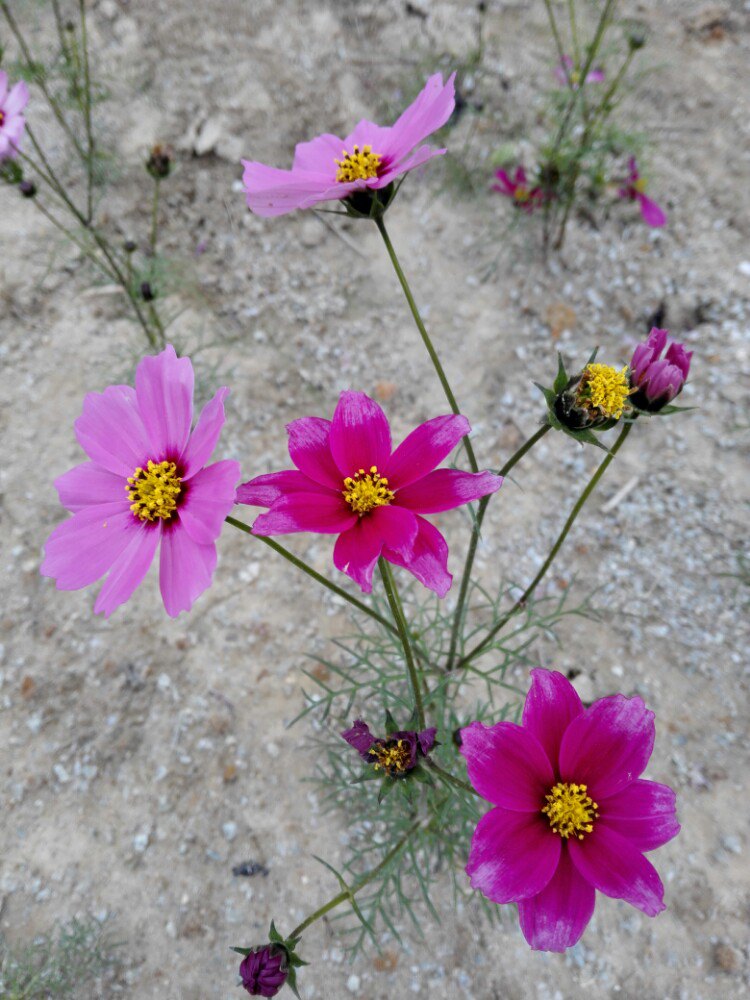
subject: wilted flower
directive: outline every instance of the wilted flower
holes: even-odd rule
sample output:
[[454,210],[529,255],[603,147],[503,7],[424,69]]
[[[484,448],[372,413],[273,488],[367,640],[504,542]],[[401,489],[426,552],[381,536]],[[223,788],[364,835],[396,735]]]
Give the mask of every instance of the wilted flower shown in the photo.
[[[570,85],[572,89],[576,90],[580,87],[581,77],[581,73],[580,69],[576,67],[573,58],[569,55],[565,55],[560,62],[555,68],[554,72],[556,78],[560,84],[566,86]],[[595,68],[587,73],[584,83],[588,84],[604,82],[606,76],[602,68]]]
[[74,430],[79,443],[91,460],[66,473],[54,482],[62,505],[74,515],[54,529],[47,542],[41,573],[55,579],[59,590],[75,590],[88,586],[108,573],[93,610],[109,616],[118,606],[127,601],[146,574],[160,544],[160,588],[166,610],[172,617],[189,608],[210,583],[217,559],[216,542],[227,514],[231,511],[240,470],[238,462],[225,460],[207,466],[223,425],[226,388],[221,388],[204,408],[191,434],[194,374],[189,358],[178,358],[170,345],[160,355],[143,358],[136,369],[135,386],[111,385],[102,393],[88,393]]
[[473,837],[467,869],[473,887],[496,903],[517,902],[521,930],[533,949],[561,952],[578,942],[593,913],[596,889],[611,897],[622,899],[653,917],[664,909],[663,886],[655,869],[643,855],[672,839],[680,830],[675,813],[675,794],[668,786],[639,778],[651,756],[655,737],[654,716],[639,697],[610,696],[599,700],[585,710],[571,683],[561,673],[535,669],[520,725],[504,721],[490,727],[476,721],[462,730],[461,751],[466,758],[469,778],[476,791],[495,806],[479,822]]
[[[638,409],[650,412],[657,412],[672,401],[681,391],[689,372],[693,352],[685,350],[684,345],[673,341],[667,346],[668,330],[653,327],[645,343],[639,344],[634,351],[630,366],[631,383],[634,389],[631,401]],[[666,346],[665,358],[660,357]]]
[[277,169],[254,161],[243,161],[244,169],[243,181],[249,208],[260,216],[275,216],[310,207],[324,201],[348,199],[358,194],[380,192],[385,204],[388,199],[384,190],[398,177],[446,150],[418,144],[446,123],[454,108],[454,74],[443,84],[441,73],[429,78],[423,90],[392,126],[384,127],[363,119],[344,140],[332,134],[322,134],[311,141],[296,145],[292,170]]
[[639,174],[635,157],[630,157],[628,164],[629,172],[624,185],[618,192],[619,197],[638,201],[643,219],[650,227],[660,227],[666,224],[667,218],[666,214],[656,202],[646,196],[647,179]]
[[15,157],[25,126],[25,118],[22,113],[29,99],[29,91],[25,81],[19,81],[8,91],[8,77],[6,71],[0,70],[0,161]]
[[173,163],[174,153],[173,149],[169,146],[156,144],[151,149],[145,164],[147,172],[156,180],[160,180],[168,177],[171,172]]
[[351,728],[341,734],[342,738],[355,749],[366,763],[373,765],[376,770],[381,770],[390,777],[402,777],[417,766],[420,757],[426,757],[435,745],[436,728],[432,727],[418,732],[410,730],[388,733],[385,738],[378,738],[373,736],[367,724],[362,720],[356,720]]
[[492,185],[492,190],[512,199],[516,207],[528,213],[533,211],[544,202],[544,192],[540,186],[530,186],[524,166],[518,165],[512,178],[504,169],[497,170],[495,174],[498,183]]
[[242,961],[239,968],[239,974],[242,980],[242,986],[251,996],[271,997],[275,996],[287,980],[288,974],[288,964],[286,950],[279,945],[271,943],[251,950]]
[[33,181],[25,179],[18,184],[19,190],[23,197],[27,198],[31,198],[35,197],[37,193],[37,189],[36,185]]
[[338,535],[333,554],[334,564],[358,583],[364,592],[371,592],[373,571],[379,557],[410,571],[422,583],[443,598],[453,581],[447,569],[448,547],[441,533],[420,515],[445,511],[498,491],[503,479],[489,472],[474,474],[454,469],[435,469],[471,429],[467,419],[458,415],[438,416],[416,428],[393,452],[388,420],[379,405],[363,393],[346,391],[341,394],[332,421],[314,417],[301,418],[287,425],[290,455],[297,468],[256,477],[238,488],[236,502],[271,508],[255,520],[252,531],[258,535],[274,535],[307,531]]

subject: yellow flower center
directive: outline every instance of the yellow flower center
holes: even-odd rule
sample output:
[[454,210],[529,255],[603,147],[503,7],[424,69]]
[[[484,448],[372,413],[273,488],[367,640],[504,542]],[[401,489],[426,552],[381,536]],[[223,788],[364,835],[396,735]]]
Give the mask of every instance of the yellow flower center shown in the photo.
[[628,397],[632,391],[628,379],[628,369],[626,365],[619,371],[613,367],[600,364],[590,364],[584,370],[579,386],[575,403],[580,407],[597,410],[605,417],[618,419],[622,414]]
[[371,748],[368,752],[374,759],[374,766],[376,770],[382,770],[391,776],[405,773],[411,763],[411,753],[409,745],[406,740],[400,739],[390,744],[379,744]]
[[0,111],[0,126],[1,128],[4,123],[5,119],[5,114],[1,109]]
[[528,187],[520,185],[515,188],[515,190],[512,197],[519,203],[524,203],[529,200],[530,194]]
[[343,496],[353,511],[361,517],[370,512],[373,508],[390,504],[396,496],[388,487],[388,479],[380,476],[376,466],[372,466],[368,472],[361,468],[353,477],[347,477],[344,482]]
[[570,74],[570,78],[572,85],[576,85],[580,83],[581,75],[578,70],[573,70]]
[[646,190],[647,186],[647,179],[644,177],[638,177],[632,184],[633,189],[640,194],[644,194]]
[[338,167],[336,178],[337,182],[347,183],[361,179],[365,180],[378,176],[378,170],[381,164],[382,158],[379,154],[373,153],[370,145],[363,146],[361,152],[359,146],[355,144],[351,153],[343,150],[341,160],[334,160]]
[[587,785],[560,782],[553,786],[549,794],[545,796],[547,804],[541,810],[548,818],[552,831],[565,839],[574,836],[580,840],[593,831],[593,820],[600,815],[596,812],[598,805],[587,795]]
[[168,521],[177,509],[177,500],[182,490],[181,479],[178,475],[175,463],[164,460],[157,464],[149,459],[146,470],[138,466],[132,476],[127,479],[128,484],[125,488],[131,502],[130,509],[141,520],[153,522],[158,518]]

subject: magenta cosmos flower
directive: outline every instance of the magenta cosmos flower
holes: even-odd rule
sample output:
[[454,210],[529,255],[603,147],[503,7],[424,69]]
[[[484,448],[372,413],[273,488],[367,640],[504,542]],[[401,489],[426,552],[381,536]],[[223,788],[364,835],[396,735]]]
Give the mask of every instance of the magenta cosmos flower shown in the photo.
[[[667,346],[669,331],[653,327],[646,342],[638,345],[635,350],[630,365],[630,379],[633,390],[630,400],[639,409],[656,413],[672,401],[681,391],[689,373],[692,352],[686,350],[683,344],[673,341]],[[665,358],[660,357],[666,346]]]
[[498,183],[492,185],[492,190],[512,199],[516,207],[528,213],[533,211],[543,203],[544,194],[540,186],[531,186],[527,178],[526,172],[523,166],[518,165],[512,178],[504,169],[497,170],[495,174]]
[[680,830],[675,814],[675,794],[669,787],[639,777],[649,762],[655,738],[654,717],[638,696],[630,699],[620,695],[600,699],[585,710],[571,683],[559,672],[532,670],[532,684],[524,705],[522,726],[505,721],[489,727],[477,722],[462,730],[462,747],[470,781],[479,794],[495,806],[479,821],[473,837],[467,870],[472,886],[496,903],[517,902],[521,929],[533,950],[562,951],[578,942],[593,913],[596,889],[610,897],[623,899],[652,917],[664,909],[663,886],[657,872],[643,855],[672,839]]
[[333,554],[334,564],[358,583],[364,592],[371,592],[373,571],[379,557],[408,570],[422,583],[443,598],[453,581],[447,569],[448,547],[441,533],[421,515],[442,512],[498,491],[503,479],[489,472],[473,474],[457,470],[435,468],[471,429],[466,417],[453,415],[436,417],[417,428],[392,452],[389,423],[379,405],[363,393],[346,391],[341,394],[332,421],[314,417],[301,418],[287,425],[290,455],[297,469],[262,475],[237,488],[237,502],[271,508],[255,520],[252,531],[260,536],[308,531],[338,535]]
[[447,150],[418,144],[446,123],[454,108],[454,74],[443,84],[441,74],[435,74],[429,78],[422,92],[391,127],[383,127],[366,120],[361,121],[344,140],[332,134],[323,134],[308,142],[296,145],[292,170],[277,169],[254,161],[242,161],[244,168],[243,181],[249,208],[260,216],[275,216],[310,207],[325,201],[345,199],[359,192],[386,188],[396,178]]
[[8,77],[5,71],[0,70],[0,160],[14,158],[25,127],[25,118],[22,112],[28,102],[29,96],[28,87],[24,81],[19,81],[8,91]]
[[[580,88],[581,74],[580,70],[575,66],[573,58],[569,55],[565,55],[561,61],[555,68],[555,76],[560,84],[566,86],[570,85],[572,89],[576,90]],[[588,84],[605,82],[605,72],[600,68],[595,68],[586,75],[584,83]]]
[[215,542],[233,505],[240,468],[236,461],[221,461],[207,466],[224,422],[224,400],[229,390],[223,387],[203,409],[191,435],[194,376],[189,358],[178,358],[170,345],[160,355],[143,358],[136,371],[135,389],[124,385],[109,386],[103,393],[87,393],[82,414],[75,423],[76,438],[90,460],[70,470],[54,482],[62,505],[74,515],[54,529],[47,542],[41,573],[55,579],[59,590],[75,590],[88,586],[108,573],[94,608],[108,616],[128,599],[145,576],[160,543],[160,588],[166,610],[173,617],[188,609],[210,584],[217,558]]
[[640,175],[635,157],[630,157],[628,163],[629,173],[624,185],[618,192],[619,197],[638,201],[643,219],[650,227],[660,227],[665,225],[667,221],[667,215],[658,204],[646,196],[645,192],[647,185],[647,179]]

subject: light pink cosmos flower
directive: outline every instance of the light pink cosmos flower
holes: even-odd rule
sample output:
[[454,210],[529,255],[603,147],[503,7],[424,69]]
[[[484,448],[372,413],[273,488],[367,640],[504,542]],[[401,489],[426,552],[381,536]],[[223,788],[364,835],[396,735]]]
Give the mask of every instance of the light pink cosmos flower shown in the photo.
[[344,140],[332,134],[322,134],[311,141],[296,145],[292,170],[277,169],[254,161],[242,161],[244,168],[243,181],[249,208],[260,216],[275,216],[310,207],[324,201],[345,199],[359,191],[384,189],[396,178],[447,150],[418,144],[446,123],[454,108],[454,72],[443,85],[441,73],[431,76],[417,98],[402,114],[392,127],[383,127],[363,119]]
[[675,794],[668,786],[639,778],[651,756],[655,737],[654,716],[639,697],[610,696],[597,701],[585,710],[570,681],[558,672],[535,669],[520,725],[504,721],[489,727],[476,721],[462,730],[461,750],[467,761],[468,776],[476,791],[495,806],[476,825],[467,870],[472,886],[496,903],[517,902],[522,933],[533,949],[560,952],[578,942],[594,911],[595,890],[627,902],[653,917],[664,909],[663,886],[655,869],[643,855],[674,838],[680,829],[675,814]]
[[667,221],[666,212],[656,203],[645,195],[647,180],[640,175],[635,157],[630,157],[628,163],[629,173],[624,185],[618,192],[619,197],[638,201],[643,219],[650,227],[660,227],[665,225]]
[[23,81],[18,82],[8,91],[8,77],[6,71],[0,70],[0,160],[14,158],[25,127],[25,118],[22,112],[28,102],[29,94],[27,84]]
[[227,514],[232,510],[240,469],[239,462],[224,460],[207,466],[224,422],[224,402],[229,390],[222,387],[204,408],[192,433],[194,373],[189,358],[178,358],[170,345],[160,355],[143,358],[136,371],[135,386],[115,385],[85,397],[82,416],[75,422],[76,438],[91,460],[70,470],[54,482],[62,505],[74,515],[54,529],[48,540],[41,574],[55,578],[59,590],[75,590],[88,586],[108,573],[94,608],[108,616],[130,597],[145,575],[160,544],[160,588],[166,611],[173,617],[188,609],[210,584],[217,559],[215,543]]
[[[565,55],[561,61],[555,68],[554,73],[556,78],[561,85],[566,86],[570,85],[573,90],[579,89],[580,85],[580,70],[576,68],[573,58],[569,55]],[[603,83],[606,77],[602,68],[595,68],[587,74],[584,82],[587,84],[596,83]]]
[[497,170],[495,174],[498,183],[492,185],[492,190],[512,199],[516,207],[527,213],[531,213],[544,202],[544,192],[540,186],[530,186],[525,169],[522,165],[517,165],[513,178],[503,169]]
[[436,417],[419,426],[392,452],[390,426],[379,404],[361,392],[346,391],[342,393],[331,421],[315,417],[299,418],[288,425],[289,452],[296,469],[259,476],[237,489],[237,502],[271,508],[255,520],[252,532],[262,536],[308,531],[338,535],[333,554],[334,564],[358,583],[364,592],[371,592],[373,571],[379,557],[410,571],[422,583],[443,598],[453,581],[447,569],[448,547],[441,533],[421,515],[441,512],[478,499],[501,488],[502,478],[489,472],[473,474],[457,470],[436,468],[471,429],[466,417],[453,415]]

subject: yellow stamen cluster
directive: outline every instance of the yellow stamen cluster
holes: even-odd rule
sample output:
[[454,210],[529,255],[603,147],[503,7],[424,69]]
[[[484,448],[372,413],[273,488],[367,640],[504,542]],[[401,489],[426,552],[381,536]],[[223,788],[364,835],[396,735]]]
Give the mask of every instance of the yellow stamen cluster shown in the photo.
[[628,397],[632,391],[629,383],[627,365],[619,371],[613,367],[600,364],[589,364],[584,370],[577,393],[576,402],[577,406],[599,411],[602,416],[618,419],[622,414]]
[[575,86],[579,84],[581,77],[581,73],[577,70],[573,70],[570,74],[570,79],[571,83]]
[[552,830],[566,840],[572,836],[582,841],[585,834],[593,832],[593,820],[600,815],[596,812],[598,805],[587,795],[587,785],[558,782],[545,797],[548,804],[540,810],[548,817]]
[[395,743],[385,744],[379,744],[369,749],[369,753],[374,759],[374,769],[382,770],[391,776],[404,773],[408,770],[411,763],[411,751],[408,742],[400,738]]
[[524,203],[529,200],[530,194],[529,188],[523,185],[518,185],[515,189],[513,193],[514,200],[520,203]]
[[0,110],[0,126],[1,128],[4,123],[5,119],[5,115],[4,111]]
[[347,477],[344,482],[343,496],[353,511],[361,517],[370,512],[373,508],[390,504],[396,496],[388,487],[388,479],[380,476],[376,466],[372,466],[368,472],[361,468],[353,477]]
[[359,146],[355,144],[351,153],[343,150],[341,160],[334,160],[338,167],[335,181],[344,183],[377,177],[382,158],[379,154],[373,153],[370,145],[363,146],[361,152]]
[[647,186],[647,179],[644,177],[639,177],[633,181],[632,186],[635,191],[640,194],[644,194],[646,190]]
[[132,476],[127,479],[128,484],[125,488],[131,503],[130,508],[133,513],[142,520],[152,522],[158,519],[168,520],[173,516],[177,506],[177,500],[182,490],[181,479],[178,475],[175,463],[166,461],[155,463],[149,459],[146,470],[138,466]]

